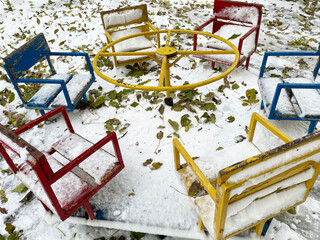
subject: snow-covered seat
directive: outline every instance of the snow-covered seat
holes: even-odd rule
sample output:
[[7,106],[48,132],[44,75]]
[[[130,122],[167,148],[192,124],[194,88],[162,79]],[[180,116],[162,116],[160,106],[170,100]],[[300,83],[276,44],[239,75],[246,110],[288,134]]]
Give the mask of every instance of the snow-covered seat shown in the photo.
[[[157,30],[149,21],[148,16],[147,7],[146,3],[142,5],[134,6],[126,8],[119,9],[106,11],[101,11],[101,17],[103,25],[107,38],[108,44],[113,42],[121,38],[135,34]],[[156,51],[155,45],[151,40],[149,35],[142,35],[119,42],[110,48],[114,52],[125,52]],[[114,56],[114,61],[116,66],[121,66],[136,63],[140,64],[144,61],[151,59],[147,56],[138,55],[134,56]],[[157,39],[159,45],[159,35]]]
[[[251,55],[255,52],[257,47],[260,27],[262,14],[262,6],[257,4],[220,0],[215,0],[213,12],[214,16],[208,21],[197,28],[195,30],[199,31],[206,27],[212,23],[212,33],[223,38],[228,40],[236,46],[240,54],[240,58],[237,67],[241,65],[246,61],[246,68],[248,68]],[[230,46],[217,39],[211,39],[204,43],[202,43],[203,46],[199,45],[197,34],[194,37],[194,50],[202,51],[215,49],[220,50],[232,50]],[[215,62],[223,64],[230,65],[234,62],[234,55],[198,55],[196,56],[206,60],[212,61],[212,68]]]
[[[199,218],[199,225],[206,228],[213,239],[225,239],[255,226],[257,235],[261,235],[265,222],[269,219],[305,201],[319,173],[320,167],[320,131],[298,139],[293,140],[255,112],[249,127],[248,140],[222,150],[214,152],[206,159],[193,159],[177,139],[173,139],[175,166],[181,181],[195,205]],[[261,152],[252,142],[255,129],[257,122],[259,122],[286,143],[266,152]],[[180,164],[180,154],[184,158],[187,164]]]
[[[46,210],[50,210],[64,221],[83,205],[86,209],[90,219],[95,219],[95,215],[89,202],[90,198],[96,194],[100,189],[122,170],[124,166],[116,135],[114,132],[109,134],[94,144],[75,133],[67,114],[64,106],[60,106],[14,131],[12,131],[0,124],[0,152],[12,170],[16,175],[34,194],[42,203]],[[68,128],[69,133],[61,139],[52,145],[48,151],[40,151],[21,138],[19,135],[33,127],[58,113],[62,113]],[[100,148],[112,141],[115,156]],[[17,157],[12,158],[9,154],[8,149],[12,151]],[[18,166],[13,162],[19,162]]]
[[[42,32],[29,41],[4,58],[4,66],[8,74],[10,79],[14,86],[25,107],[29,109],[36,109],[40,110],[41,114],[44,114],[44,110],[50,110],[58,106],[63,105],[65,106],[67,111],[73,111],[82,98],[87,103],[86,93],[94,81],[95,79],[93,69],[89,57],[87,53],[69,52],[52,52]],[[75,75],[63,73],[57,73],[50,59],[51,56],[73,56],[84,57],[89,70],[89,74],[77,74]],[[52,75],[47,78],[37,78],[37,77],[30,79],[24,74],[27,72],[38,63],[45,59],[46,59]],[[32,84],[41,84],[41,87],[33,96],[29,97],[30,93],[25,90],[24,84]]]
[[264,75],[268,57],[273,56],[317,56],[320,60],[320,44],[318,51],[302,52],[266,52],[264,56],[260,71],[258,82],[258,85],[262,96],[261,109],[265,109],[269,119],[288,120],[310,121],[308,133],[312,133],[315,129],[316,125],[320,118],[320,106],[316,103],[320,102],[320,85],[316,80],[320,66],[320,62],[318,61],[313,74],[313,78],[308,76],[304,77],[287,78],[275,77],[268,77]]

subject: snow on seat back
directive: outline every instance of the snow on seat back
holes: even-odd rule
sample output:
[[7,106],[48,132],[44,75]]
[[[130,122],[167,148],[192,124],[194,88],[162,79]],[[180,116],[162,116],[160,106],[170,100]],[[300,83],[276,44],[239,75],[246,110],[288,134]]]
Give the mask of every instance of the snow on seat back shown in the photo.
[[[269,116],[271,106],[274,96],[276,88],[279,83],[283,83],[283,81],[279,78],[270,78],[266,77],[268,78],[259,78],[258,80],[258,84],[261,94],[266,110]],[[282,89],[275,109],[276,114],[279,114],[287,116],[296,116],[296,113],[288,95],[285,89]]]
[[[246,159],[252,156],[257,155],[261,153],[256,147],[255,145],[248,141],[244,141],[234,145],[230,147],[225,148],[222,150],[216,151],[208,156],[204,157],[201,156],[197,159],[195,161],[197,165],[205,176],[211,182],[218,177],[219,170],[232,165],[236,163]],[[180,179],[182,183],[186,184],[188,189],[190,185],[196,181],[196,177],[191,168],[188,166],[180,172]],[[244,148],[247,151],[243,151]]]
[[[79,164],[79,167],[93,178],[97,184],[101,184],[105,179],[103,178],[111,172],[119,163],[116,157],[112,155],[103,149],[99,149],[89,157],[85,159],[82,163]],[[69,133],[57,142],[52,145],[53,149],[70,161],[71,161],[77,157],[86,150],[90,148],[94,144],[78,135],[73,133]]]
[[[69,172],[52,184],[52,188],[62,208],[66,211],[73,207],[71,206],[75,203],[80,199],[85,197],[92,187],[91,185],[84,181],[72,172]],[[35,171],[29,164],[25,162],[19,166],[19,170],[16,174],[17,178],[22,182],[34,193],[36,197],[40,200],[51,210],[55,213],[56,212],[43,188],[39,179]],[[54,172],[58,171],[63,166],[51,156],[45,153],[44,153],[50,166]]]
[[[293,188],[288,188],[282,191],[277,192],[275,191],[277,187],[283,187],[283,185],[273,185],[271,189],[266,189],[254,195],[248,195],[253,199],[245,198],[241,201],[235,202],[229,205],[227,211],[227,216],[225,222],[223,236],[225,237],[240,230],[244,229],[261,220],[278,213],[287,208],[303,201],[307,190],[305,183],[296,184]],[[214,238],[214,218],[216,205],[209,195],[200,197],[195,200],[196,209],[206,228],[212,237]],[[311,177],[313,172],[311,171],[306,174],[308,178]],[[264,192],[271,192],[268,196]],[[291,187],[290,183],[287,184]]]
[[[320,116],[320,107],[318,103],[320,103],[320,95],[318,89],[291,89],[293,94],[291,101],[296,107],[296,112],[297,110],[299,116],[303,118],[319,118]],[[288,78],[284,80],[284,81],[288,83],[296,83],[315,84],[312,78]]]
[[142,17],[143,15],[143,10],[141,9],[129,9],[131,10],[126,10],[117,12],[113,12],[105,14],[103,16],[104,25],[105,29],[106,29],[115,25],[120,25],[132,22],[133,21]]
[[[131,38],[128,39],[115,44],[114,46],[116,52],[128,52],[135,51],[143,49],[145,49],[153,47],[153,45],[151,41],[144,36],[139,36]],[[129,29],[118,31],[111,33],[111,37],[114,41],[121,38],[131,35],[136,34],[141,32],[141,29],[137,28],[133,28]]]
[[[15,142],[9,137],[0,131],[0,143],[4,144],[7,147],[11,150],[21,158],[24,160],[28,159],[29,155],[28,151],[27,151],[26,147],[20,145]],[[9,131],[6,132],[9,133]]]
[[[224,236],[227,236],[271,216],[289,208],[304,201],[309,191],[308,186],[305,182],[315,177],[316,172],[316,168],[319,168],[320,156],[320,133],[315,133],[289,143],[278,147],[259,155],[249,161],[236,164],[229,168],[224,169],[220,171],[220,180],[219,184],[226,184],[226,188],[230,188],[229,203],[227,207],[226,219],[224,229]],[[210,226],[209,222],[205,224],[213,234],[213,226],[214,212],[208,212],[204,207],[215,204],[209,195],[195,199],[195,203],[199,214],[202,220],[207,219],[212,222]],[[211,206],[212,210],[218,206]],[[233,187],[232,184],[238,184]],[[226,179],[223,178],[225,173]]]
[[[51,84],[47,83],[41,87],[32,98],[28,101],[27,106],[40,106],[44,105],[46,108],[48,105],[56,96],[61,90],[61,85],[59,84]],[[61,80],[62,80],[67,83],[71,78],[73,76],[70,74],[55,74],[48,79]]]
[[[66,87],[72,104],[74,105],[79,99],[83,94],[86,88],[90,85],[90,81],[92,77],[91,74],[80,74],[73,76],[71,80],[67,83]],[[56,107],[61,105],[68,106],[65,96],[63,91],[61,91],[52,103],[51,106]]]
[[[214,34],[228,40],[229,41],[233,44],[234,44],[236,48],[238,48],[239,42],[241,37],[245,35],[251,28],[252,27],[229,24],[225,24],[227,25],[224,25],[216,32]],[[256,32],[252,32],[248,37],[244,39],[241,52],[246,57],[253,52],[255,48]],[[212,39],[214,40],[210,40],[207,44],[208,47],[213,48],[225,50],[233,50],[230,46],[223,42],[217,39]],[[219,54],[218,56],[214,56],[216,57],[220,57]]]
[[254,27],[255,26],[258,24],[259,17],[259,13],[257,8],[253,7],[247,7],[243,6],[241,7],[234,6],[230,7],[227,7],[223,9],[217,13],[215,13],[215,16],[222,18],[231,20],[244,22],[248,23],[252,23]]

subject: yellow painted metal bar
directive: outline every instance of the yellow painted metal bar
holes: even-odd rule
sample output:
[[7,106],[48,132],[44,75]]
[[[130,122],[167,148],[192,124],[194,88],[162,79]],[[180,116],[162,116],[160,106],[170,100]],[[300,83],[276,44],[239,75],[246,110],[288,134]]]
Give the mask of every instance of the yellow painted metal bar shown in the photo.
[[141,55],[155,55],[155,52],[106,52],[99,54],[102,56],[133,56],[138,55],[136,56]]
[[[235,59],[232,65],[224,72],[212,78],[202,81],[195,83],[178,86],[153,86],[135,85],[133,84],[120,82],[107,76],[100,72],[97,66],[97,61],[100,56],[107,50],[113,46],[117,43],[133,37],[142,36],[145,34],[144,32],[131,35],[114,41],[101,49],[96,55],[94,59],[92,64],[93,68],[97,75],[109,82],[116,85],[128,88],[146,91],[170,91],[183,90],[187,89],[196,88],[204,85],[209,84],[223,78],[233,71],[237,65],[239,60],[239,53],[236,47],[229,41],[219,36],[205,32],[190,30],[173,29],[171,30],[159,30],[151,32],[153,34],[158,34],[171,32],[185,34],[193,34],[191,35],[197,34],[202,35],[220,40],[220,41],[224,42],[232,48],[235,53]],[[150,34],[150,32],[147,33]]]
[[261,236],[264,226],[266,222],[267,221],[264,221],[258,224],[257,225],[255,228],[255,232],[257,236]]
[[163,61],[166,61],[165,67],[164,72],[165,70],[165,86],[170,86],[170,72],[169,61],[169,57],[165,56],[163,59]]
[[166,42],[166,45],[164,46],[169,46],[171,35],[171,30],[168,30]]
[[262,117],[262,116],[255,112],[252,115],[249,128],[248,135],[248,141],[251,142],[252,142],[254,135],[255,130],[257,122],[259,122],[270,131],[286,143],[290,142],[294,139],[291,138],[279,129],[276,127],[266,119]]
[[219,55],[220,54],[236,54],[236,52],[232,50],[213,50],[211,51],[177,51],[177,54],[186,55],[202,55],[215,54]]
[[149,21],[147,22],[146,22],[149,27],[154,31],[157,31],[159,29],[155,28]]
[[[149,27],[154,31],[157,31],[159,29],[155,28],[149,21],[147,22],[146,22]],[[161,45],[160,42],[160,35],[161,34],[157,33],[157,44],[159,49]]]
[[228,201],[230,196],[230,192],[225,186],[221,186],[219,190],[219,195],[220,195],[216,204],[214,216],[214,222],[213,222],[215,231],[216,239],[223,239],[223,237],[225,222],[227,213],[228,205]]
[[174,66],[174,64],[175,64],[180,60],[182,59],[183,55],[179,56],[176,60],[172,62],[169,66],[170,67]]
[[313,162],[313,167],[315,168],[315,172],[313,176],[310,180],[306,182],[307,191],[304,199],[306,199],[308,195],[311,191],[313,186],[319,175],[320,169],[320,163]]
[[201,184],[205,189],[211,197],[215,203],[217,203],[216,196],[216,191],[209,181],[202,172],[191,157],[186,150],[182,145],[177,138],[174,138],[173,140],[174,154],[176,169],[181,167],[177,165],[180,165],[180,160],[181,159],[176,156],[180,153],[183,157],[187,163],[199,180]]
[[[171,86],[170,81],[170,68],[169,57],[167,57],[166,60],[165,76],[165,86]],[[166,91],[166,98],[170,98],[170,91]]]
[[106,30],[105,32],[107,39],[108,43],[109,43],[113,42],[112,38],[109,32]]
[[199,216],[198,218],[198,222],[199,230],[202,231],[203,231],[205,227],[201,218]]
[[163,86],[163,81],[165,77],[165,74],[167,66],[167,56],[164,56],[162,62],[159,81],[158,87],[159,85],[159,87]]
[[155,61],[155,62],[161,66],[162,64],[157,58],[152,55],[149,55],[148,57]]

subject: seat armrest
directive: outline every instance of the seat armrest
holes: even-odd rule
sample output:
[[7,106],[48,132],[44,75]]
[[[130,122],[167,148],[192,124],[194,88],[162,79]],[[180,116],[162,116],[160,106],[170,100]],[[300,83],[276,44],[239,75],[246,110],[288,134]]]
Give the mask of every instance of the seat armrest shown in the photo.
[[48,112],[36,119],[28,123],[14,131],[14,133],[18,135],[26,131],[42,122],[59,113],[62,113],[63,116],[68,128],[71,133],[74,133],[74,130],[71,123],[64,106],[60,106]]
[[[254,32],[258,30],[259,26],[256,26],[252,28],[246,33],[242,36],[240,37],[239,42],[238,48],[240,55],[242,51],[243,41],[248,37]],[[253,52],[254,52],[257,46],[255,46],[255,48]]]
[[[158,29],[152,25],[152,24],[148,21],[146,22],[149,27],[154,31],[158,31]],[[160,35],[161,34],[157,33],[157,44],[159,49],[161,45],[160,42]]]
[[85,52],[50,52],[50,55],[53,56],[86,56],[89,55]]
[[[265,52],[264,55],[260,70],[259,78],[263,77],[268,57],[271,56],[319,56],[319,60],[320,59],[320,43],[318,51],[285,51],[279,52],[281,51],[275,52]],[[315,75],[316,75],[319,70],[320,66],[320,61],[318,61],[317,66],[316,64]]]
[[[211,23],[216,19],[215,16],[203,24],[196,28],[195,27],[195,31],[199,31],[203,29],[203,28]],[[197,34],[194,34],[194,40],[193,47],[193,51],[196,51],[197,49]]]
[[173,138],[173,144],[174,158],[176,170],[178,170],[181,168],[180,161],[180,153],[191,169],[199,180],[201,184],[205,189],[208,193],[215,203],[217,203],[216,195],[216,191],[215,189],[210,182],[205,176],[191,157],[186,150],[182,145],[177,138]]
[[195,27],[195,31],[198,31],[202,29],[206,26],[213,22],[216,18],[215,15],[214,17],[207,21],[203,24],[196,28]]
[[248,135],[248,141],[251,142],[252,142],[254,136],[256,125],[257,121],[258,122],[261,124],[271,132],[278,137],[283,141],[286,143],[291,142],[293,139],[288,136],[283,132],[267,120],[257,113],[255,111],[252,115],[249,128]]
[[48,84],[63,84],[64,82],[64,80],[56,79],[27,79],[21,78],[13,81],[15,82],[13,83],[31,83]]
[[86,62],[88,66],[89,71],[93,78],[95,79],[95,77],[92,65],[91,64],[90,59],[88,53],[84,52],[50,52],[50,55],[53,56],[78,56],[85,57],[86,61]]

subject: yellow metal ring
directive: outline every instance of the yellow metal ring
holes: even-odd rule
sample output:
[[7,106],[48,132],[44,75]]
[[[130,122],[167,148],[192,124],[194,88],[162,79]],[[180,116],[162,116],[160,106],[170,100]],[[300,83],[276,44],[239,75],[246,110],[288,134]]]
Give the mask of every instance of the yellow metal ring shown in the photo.
[[[190,30],[173,29],[169,30],[160,30],[147,32],[143,32],[124,37],[116,40],[101,49],[96,55],[93,61],[93,68],[97,75],[109,82],[116,85],[128,88],[146,91],[172,91],[190,89],[206,85],[225,77],[234,70],[238,63],[239,59],[239,53],[237,48],[229,41],[219,36],[205,32]],[[171,32],[185,34],[197,34],[206,36],[217,39],[225,43],[233,49],[233,51],[220,51],[220,54],[224,54],[226,53],[231,54],[235,54],[235,59],[232,65],[224,72],[212,78],[196,83],[178,86],[143,86],[120,82],[109,77],[100,72],[97,67],[97,61],[100,56],[122,56],[121,52],[107,53],[106,54],[106,50],[118,43],[128,39],[144,35],[150,35],[164,33],[169,33]],[[201,51],[187,51],[190,55],[201,55]],[[149,55],[144,52],[138,53],[133,51],[132,55]],[[217,54],[219,54],[219,51],[211,51]]]

